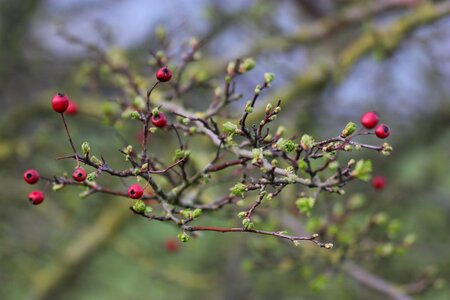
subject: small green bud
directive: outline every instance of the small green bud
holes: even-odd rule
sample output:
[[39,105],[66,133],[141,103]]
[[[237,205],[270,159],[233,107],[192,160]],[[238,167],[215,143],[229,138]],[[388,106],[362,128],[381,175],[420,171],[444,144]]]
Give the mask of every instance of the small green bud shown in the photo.
[[138,96],[133,99],[133,105],[138,108],[142,110],[143,109],[144,109],[146,104],[145,103],[144,99],[142,97]]
[[247,191],[247,187],[245,184],[241,183],[238,183],[231,188],[230,187],[231,194],[235,196],[239,196],[244,197],[244,193]]
[[140,113],[137,111],[132,111],[130,115],[131,119],[135,120],[140,119]]
[[382,212],[375,214],[372,218],[373,222],[378,225],[381,225],[386,223],[388,219],[388,215],[386,213]]
[[377,246],[376,251],[377,254],[384,257],[389,256],[395,251],[394,247],[392,243],[388,243],[381,245]]
[[252,113],[253,112],[253,108],[251,106],[247,106],[245,109],[245,112],[248,113]]
[[393,149],[389,144],[385,142],[386,143],[383,143],[382,147],[382,151],[381,151],[384,156],[386,156],[390,155],[390,154],[393,150]]
[[151,213],[153,211],[152,207],[148,206],[146,206],[144,213],[147,214]]
[[277,159],[273,159],[271,162],[271,164],[273,167],[277,167],[278,165],[278,160]]
[[159,114],[159,109],[160,108],[156,107],[152,109],[152,115],[155,116]]
[[271,134],[268,134],[264,139],[263,141],[267,143],[271,141],[273,137]]
[[358,151],[360,151],[362,148],[360,144],[356,144],[355,146],[355,150]]
[[133,110],[129,108],[128,108],[124,110],[121,115],[123,117],[121,118],[127,119],[131,118],[131,116],[134,111],[135,110]]
[[296,202],[296,204],[298,208],[301,213],[305,213],[308,216],[310,216],[312,208],[314,207],[316,199],[312,197],[300,197]]
[[167,34],[166,28],[164,26],[160,25],[158,25],[155,30],[155,36],[160,40],[166,39],[165,38]]
[[307,163],[302,159],[301,158],[298,162],[298,166],[300,170],[305,171],[307,168]]
[[353,149],[353,147],[351,145],[347,144],[344,146],[344,151],[352,151]]
[[103,165],[103,162],[100,160],[95,156],[91,156],[90,158],[91,162],[92,162],[97,165]]
[[91,194],[91,191],[88,189],[86,189],[86,190],[80,193],[79,196],[81,198],[85,198]]
[[253,149],[252,150],[252,154],[253,160],[252,158],[252,163],[256,163],[261,159],[263,159],[263,153],[262,149],[255,148]]
[[184,118],[181,120],[182,124],[187,125],[189,124],[190,120],[189,118]]
[[293,151],[297,148],[297,144],[296,144],[291,140],[284,140],[282,137],[277,143],[276,145],[278,149],[289,153]]
[[191,153],[189,150],[186,150],[176,149],[175,154],[173,158],[173,162],[174,160],[175,162],[189,157]]
[[239,67],[239,72],[242,73],[247,72],[251,70],[255,67],[256,63],[254,59],[252,58],[245,58],[241,63]]
[[324,243],[324,248],[327,249],[332,249],[334,245],[332,244],[334,243],[326,243],[325,245]]
[[144,213],[146,209],[146,204],[141,200],[137,200],[133,205],[133,210],[138,213]]
[[95,180],[97,176],[97,172],[93,171],[95,172],[92,172],[88,174],[87,173],[86,180],[90,182],[96,181]]
[[353,166],[355,163],[356,162],[355,159],[353,159],[353,158],[349,160],[347,164],[347,168],[348,166],[349,168]]
[[158,51],[157,51],[155,56],[159,59],[161,60],[164,59],[165,55],[164,51],[160,50]]
[[193,215],[190,209],[185,209],[187,210],[181,210],[180,213],[181,216],[186,219],[189,218],[191,218]]
[[339,166],[339,162],[338,161],[334,161],[330,163],[328,167],[329,167],[330,170],[337,170]]
[[229,122],[227,122],[222,125],[224,132],[226,132],[228,134],[234,134],[238,128],[238,126],[228,121]]
[[61,184],[53,183],[52,188],[53,191],[57,191],[62,189],[63,187],[64,189],[64,184]]
[[360,194],[353,194],[348,201],[348,207],[353,210],[362,207],[364,204],[366,199],[365,199],[364,195]]
[[356,131],[357,125],[355,123],[351,122],[348,122],[341,134],[341,137],[345,138],[351,135]]
[[180,241],[184,243],[189,241],[190,240],[190,236],[184,232],[179,234],[177,235],[179,236],[177,236]]
[[144,163],[141,167],[141,171],[145,171],[148,170],[149,163],[148,165],[148,163]]
[[[227,74],[229,75],[233,75],[234,73],[235,68],[236,66],[236,62],[234,61],[232,61],[228,63],[227,68]],[[230,79],[231,81],[231,78]]]
[[222,95],[222,88],[220,87],[216,87],[214,90],[214,94],[217,98],[218,97]]
[[151,127],[147,130],[151,133],[155,133],[157,130],[157,128],[155,127]]
[[281,136],[286,132],[286,128],[283,126],[279,126],[277,129],[276,134],[277,136]]
[[197,128],[195,127],[191,127],[190,126],[189,131],[191,134],[195,134],[197,132]]
[[414,234],[409,234],[404,237],[403,242],[406,246],[410,246],[416,242],[417,238],[418,237]]
[[270,104],[267,104],[265,109],[265,113],[269,113],[270,112],[272,108],[272,104],[268,103]]
[[239,212],[237,216],[239,217],[237,218],[245,218],[247,215],[247,211],[243,211]]
[[86,156],[88,156],[91,150],[90,146],[88,142],[83,142],[81,146],[83,155]]
[[257,94],[259,94],[261,91],[261,86],[260,85],[256,85],[255,90],[254,88],[254,93]]
[[304,150],[309,150],[311,148],[315,141],[314,140],[310,135],[304,134],[301,139],[300,142],[300,144]]
[[254,227],[254,223],[250,221],[252,220],[249,218],[244,218],[242,221],[243,228],[246,230],[252,230]]
[[129,145],[122,151],[126,154],[131,155],[133,151],[133,147],[130,145]]
[[275,78],[275,77],[274,73],[264,73],[264,80],[267,85],[269,85]]
[[267,200],[271,201],[272,200],[274,195],[272,194],[274,193],[269,193],[267,196]]
[[199,217],[201,215],[202,211],[202,209],[198,208],[194,210],[192,214],[192,215],[194,219]]
[[368,181],[370,178],[372,170],[372,162],[369,160],[359,160],[356,164],[354,169],[351,174],[354,177],[364,181]]

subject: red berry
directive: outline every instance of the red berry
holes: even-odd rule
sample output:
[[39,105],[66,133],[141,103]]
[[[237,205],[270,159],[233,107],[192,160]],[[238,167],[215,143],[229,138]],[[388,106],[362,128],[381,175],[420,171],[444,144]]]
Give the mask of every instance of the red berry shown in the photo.
[[62,93],[57,93],[52,99],[52,107],[55,112],[61,113],[65,112],[69,105],[69,99],[66,95]]
[[165,246],[166,250],[170,253],[174,253],[178,251],[180,246],[179,240],[175,238],[170,238],[165,241]]
[[371,129],[375,127],[378,123],[379,119],[379,117],[377,113],[373,111],[371,111],[363,114],[361,118],[361,124],[365,127],[369,129]]
[[375,131],[376,136],[381,139],[387,138],[390,134],[391,133],[389,128],[388,126],[384,124],[379,124],[381,125],[376,126]]
[[23,175],[24,180],[29,184],[34,184],[38,181],[40,177],[39,173],[36,170],[32,169],[28,169],[30,170],[26,170]]
[[385,180],[384,177],[380,176],[374,176],[372,180],[372,185],[376,190],[380,190],[384,188],[385,184]]
[[78,105],[74,102],[70,100],[69,99],[69,104],[66,111],[64,112],[68,115],[76,115],[78,111]]
[[152,115],[151,120],[152,124],[156,127],[161,128],[161,127],[165,127],[167,123],[167,120],[164,114],[160,112],[156,113],[158,114]]
[[32,192],[28,194],[28,198],[31,204],[32,203],[34,205],[38,205],[44,201],[44,194],[42,191],[38,190],[34,191],[32,191]]
[[156,72],[156,77],[158,81],[162,82],[166,82],[170,80],[172,76],[172,71],[166,66],[161,68]]
[[72,175],[72,176],[75,181],[81,182],[85,180],[87,176],[86,171],[81,167],[77,167],[74,171]]
[[138,199],[142,197],[143,193],[143,188],[138,184],[132,184],[128,189],[128,196],[133,199]]

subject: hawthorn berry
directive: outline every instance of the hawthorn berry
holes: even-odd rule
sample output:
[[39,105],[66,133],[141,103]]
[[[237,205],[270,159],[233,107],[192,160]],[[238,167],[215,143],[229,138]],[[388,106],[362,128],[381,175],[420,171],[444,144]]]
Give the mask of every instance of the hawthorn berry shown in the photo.
[[128,189],[128,196],[133,199],[138,199],[142,197],[143,193],[143,188],[138,184],[132,184]]
[[39,172],[33,169],[29,169],[24,172],[23,177],[26,183],[30,184],[34,184],[37,183],[40,177]]
[[379,118],[378,114],[377,113],[373,111],[371,111],[364,113],[361,117],[361,124],[368,129],[372,129],[373,128],[378,124]]
[[374,176],[372,180],[372,187],[373,185],[374,189],[379,190],[383,189],[385,185],[385,178],[381,176]]
[[180,246],[179,240],[175,238],[170,238],[165,241],[165,249],[170,253],[174,253],[178,251]]
[[77,167],[74,171],[72,175],[73,179],[76,181],[81,182],[85,180],[87,176],[85,169],[81,167]]
[[387,138],[390,134],[390,128],[385,124],[381,124],[377,126],[376,126],[375,130],[375,134],[378,138],[382,139]]
[[38,190],[34,191],[32,191],[32,192],[28,194],[28,199],[32,205],[38,205],[44,201],[44,194],[42,191]]
[[68,115],[76,115],[78,112],[78,105],[74,102],[69,100],[69,104],[65,112]]
[[152,124],[156,127],[161,128],[166,126],[167,122],[167,120],[164,114],[160,112],[155,113],[157,114],[152,115],[151,120]]
[[67,109],[69,105],[69,100],[68,96],[62,93],[57,93],[52,99],[52,107],[54,111],[60,113],[64,113]]
[[161,68],[156,72],[156,77],[158,81],[162,82],[166,82],[170,80],[172,76],[172,71],[166,66],[165,66]]

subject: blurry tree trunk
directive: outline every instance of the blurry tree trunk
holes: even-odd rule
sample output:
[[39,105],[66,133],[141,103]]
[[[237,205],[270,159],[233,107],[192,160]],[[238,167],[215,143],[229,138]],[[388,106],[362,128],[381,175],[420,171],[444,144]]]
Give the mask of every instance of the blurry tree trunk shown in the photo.
[[23,77],[28,70],[26,61],[23,50],[25,49],[24,41],[28,32],[29,26],[35,11],[39,6],[41,0],[2,0],[0,3],[0,64],[0,92],[0,98],[3,99],[7,93],[9,88],[13,88],[19,76]]

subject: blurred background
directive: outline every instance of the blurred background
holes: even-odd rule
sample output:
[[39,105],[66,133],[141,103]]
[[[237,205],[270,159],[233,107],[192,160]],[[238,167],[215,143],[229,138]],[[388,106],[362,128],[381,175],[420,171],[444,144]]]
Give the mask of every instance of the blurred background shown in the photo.
[[[450,291],[450,171],[450,1],[382,0],[183,1],[105,0],[1,0],[0,5],[0,192],[0,299],[449,299]],[[191,37],[206,38],[201,59],[192,67],[222,81],[227,63],[239,57],[254,57],[257,67],[239,80],[237,88],[248,98],[264,72],[274,72],[277,78],[262,101],[284,100],[281,122],[293,134],[309,132],[319,140],[332,136],[349,121],[359,122],[360,115],[367,110],[376,110],[393,131],[389,141],[395,150],[389,158],[367,152],[356,154],[374,160],[374,175],[385,176],[387,184],[384,190],[375,192],[369,182],[351,182],[343,196],[324,195],[309,220],[297,214],[279,217],[284,220],[301,219],[310,230],[325,215],[338,214],[340,205],[352,197],[364,195],[365,206],[351,216],[351,222],[335,225],[335,250],[323,251],[306,244],[296,248],[285,242],[259,236],[207,233],[181,246],[175,239],[179,230],[167,224],[151,223],[130,214],[130,200],[103,195],[79,199],[77,188],[67,188],[57,193],[47,192],[45,203],[31,207],[25,197],[33,188],[24,184],[21,173],[28,168],[36,168],[45,176],[71,171],[72,163],[53,159],[70,152],[60,121],[49,108],[51,96],[58,91],[64,91],[79,104],[79,114],[67,118],[76,144],[89,140],[95,151],[117,166],[127,166],[116,150],[123,147],[123,135],[137,146],[137,127],[127,124],[113,124],[99,120],[108,109],[105,104],[123,96],[99,73],[96,53],[74,42],[73,37],[92,45],[116,59],[123,61],[150,86],[155,68],[149,64],[149,49],[160,50],[156,35],[165,27],[174,60]],[[389,239],[378,239],[375,231],[364,242],[352,237],[359,226],[374,215],[386,218]],[[205,222],[237,227],[236,208],[205,217]],[[188,102],[198,108],[211,97],[202,90],[190,94]],[[151,141],[157,153],[160,136]],[[287,204],[281,208],[287,212],[292,207]],[[288,194],[282,200],[292,204]],[[400,242],[411,247],[397,248]],[[358,251],[369,244],[368,251]]]

